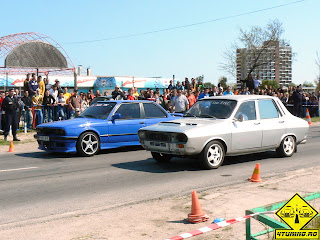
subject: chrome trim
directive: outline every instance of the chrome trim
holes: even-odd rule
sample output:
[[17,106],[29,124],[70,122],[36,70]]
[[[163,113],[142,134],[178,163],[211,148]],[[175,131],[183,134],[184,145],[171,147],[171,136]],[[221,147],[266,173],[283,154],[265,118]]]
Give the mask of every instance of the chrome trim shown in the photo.
[[100,135],[100,137],[105,137],[118,136],[133,135],[139,135],[136,133],[125,133],[123,134],[108,134]]

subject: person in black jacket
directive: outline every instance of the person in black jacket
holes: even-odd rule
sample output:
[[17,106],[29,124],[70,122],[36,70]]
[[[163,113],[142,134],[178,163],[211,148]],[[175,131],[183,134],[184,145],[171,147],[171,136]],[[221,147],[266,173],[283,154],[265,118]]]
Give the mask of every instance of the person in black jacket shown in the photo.
[[121,100],[125,98],[125,96],[121,89],[120,90],[120,85],[117,84],[114,91],[112,93],[112,98],[115,100]]
[[25,91],[24,95],[21,100],[24,104],[25,116],[25,121],[27,121],[27,128],[32,128],[33,116],[32,112],[33,102],[30,96],[28,91]]
[[9,95],[4,98],[2,105],[2,111],[6,112],[5,113],[5,123],[6,121],[4,132],[4,140],[7,141],[7,137],[9,133],[10,129],[10,125],[11,126],[13,137],[13,141],[21,141],[16,137],[18,125],[17,112],[18,104],[17,100],[14,96],[14,89],[10,89],[9,91]]
[[301,91],[302,89],[300,84],[293,93],[292,97],[294,106],[294,115],[298,117],[302,117],[302,95]]
[[54,120],[52,119],[53,107],[55,103],[55,100],[52,95],[51,96],[49,90],[46,90],[44,95],[42,104],[44,107],[44,122],[48,122]]

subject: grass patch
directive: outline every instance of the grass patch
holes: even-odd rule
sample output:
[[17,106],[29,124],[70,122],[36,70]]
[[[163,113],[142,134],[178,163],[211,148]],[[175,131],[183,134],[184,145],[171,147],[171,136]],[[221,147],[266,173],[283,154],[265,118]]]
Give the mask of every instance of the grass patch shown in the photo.
[[[311,122],[320,122],[320,117],[312,117],[311,120]],[[306,120],[306,118],[303,119]]]
[[[9,146],[11,141],[12,137],[8,137],[8,141],[4,141],[3,139],[3,135],[0,135],[0,146],[7,146],[5,145]],[[22,140],[19,142],[14,142],[14,145],[19,144],[29,143],[32,142],[36,142],[36,139],[24,139],[26,140]],[[18,137],[19,139],[19,136]]]
[[312,120],[310,121],[315,122],[320,122],[320,117],[315,117],[310,119]]
[[9,146],[10,145],[10,141],[8,141],[0,140],[0,146],[8,145]]

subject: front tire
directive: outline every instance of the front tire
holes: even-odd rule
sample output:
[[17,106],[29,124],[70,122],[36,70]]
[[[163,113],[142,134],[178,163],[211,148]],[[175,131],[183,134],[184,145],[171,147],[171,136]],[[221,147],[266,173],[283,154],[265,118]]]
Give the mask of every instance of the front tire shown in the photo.
[[100,148],[100,140],[97,134],[93,132],[85,132],[81,134],[77,142],[76,148],[79,155],[88,157],[91,156],[95,155],[99,150]]
[[221,166],[224,160],[225,154],[225,149],[221,142],[215,140],[210,142],[205,146],[205,147],[200,156],[201,164],[203,168],[208,170],[212,169],[216,169],[220,166]]
[[158,162],[169,162],[173,156],[169,154],[164,154],[155,152],[151,152],[153,158]]
[[296,140],[293,136],[286,136],[282,141],[280,145],[276,150],[276,151],[280,157],[291,157],[296,151],[297,147]]

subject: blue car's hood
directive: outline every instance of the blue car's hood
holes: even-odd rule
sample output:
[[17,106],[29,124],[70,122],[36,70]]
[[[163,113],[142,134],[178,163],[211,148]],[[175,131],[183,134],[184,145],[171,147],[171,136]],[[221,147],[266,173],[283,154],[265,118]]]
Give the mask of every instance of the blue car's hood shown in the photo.
[[71,119],[62,121],[57,121],[49,123],[46,123],[38,125],[37,127],[43,127],[58,128],[75,127],[82,127],[87,124],[93,125],[105,122],[106,120],[97,119],[93,118],[73,118],[75,119]]

